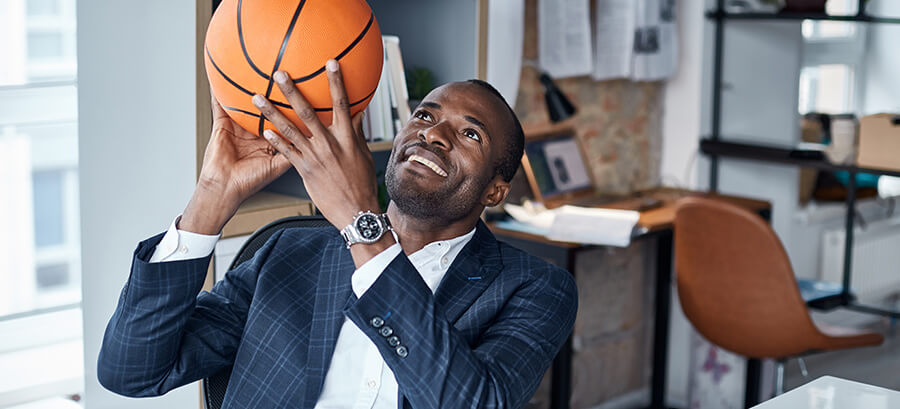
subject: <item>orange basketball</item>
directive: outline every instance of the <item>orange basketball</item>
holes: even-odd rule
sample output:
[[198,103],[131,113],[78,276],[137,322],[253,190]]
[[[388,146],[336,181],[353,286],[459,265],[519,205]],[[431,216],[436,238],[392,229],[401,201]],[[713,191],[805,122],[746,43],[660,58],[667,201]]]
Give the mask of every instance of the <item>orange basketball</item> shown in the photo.
[[383,55],[381,33],[374,15],[365,0],[269,0],[261,1],[223,0],[210,21],[205,43],[205,65],[213,94],[232,119],[243,128],[258,135],[265,129],[277,130],[250,101],[254,93],[264,95],[304,132],[308,133],[271,76],[281,69],[288,73],[326,126],[332,122],[332,103],[324,64],[329,59],[338,59],[351,108],[351,115],[364,109],[374,93],[382,73]]

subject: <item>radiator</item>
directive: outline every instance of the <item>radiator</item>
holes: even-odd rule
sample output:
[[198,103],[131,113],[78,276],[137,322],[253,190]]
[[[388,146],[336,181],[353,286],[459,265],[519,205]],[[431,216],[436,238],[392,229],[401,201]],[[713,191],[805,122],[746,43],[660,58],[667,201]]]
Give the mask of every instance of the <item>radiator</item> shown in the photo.
[[[900,221],[892,218],[871,223],[865,229],[855,228],[852,262],[851,289],[860,298],[870,302],[876,302],[900,294]],[[823,234],[820,258],[821,262],[822,280],[841,283],[843,276],[845,229],[826,230]]]

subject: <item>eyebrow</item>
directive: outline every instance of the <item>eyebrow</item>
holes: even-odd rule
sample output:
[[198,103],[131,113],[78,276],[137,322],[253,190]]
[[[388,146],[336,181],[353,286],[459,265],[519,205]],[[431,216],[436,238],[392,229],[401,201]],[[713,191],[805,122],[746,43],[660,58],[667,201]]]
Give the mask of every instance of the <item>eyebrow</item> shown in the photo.
[[469,122],[481,128],[485,132],[487,132],[486,126],[480,121],[472,116],[466,115],[463,117]]
[[427,107],[435,109],[440,109],[442,108],[440,104],[433,102],[422,102],[421,105]]

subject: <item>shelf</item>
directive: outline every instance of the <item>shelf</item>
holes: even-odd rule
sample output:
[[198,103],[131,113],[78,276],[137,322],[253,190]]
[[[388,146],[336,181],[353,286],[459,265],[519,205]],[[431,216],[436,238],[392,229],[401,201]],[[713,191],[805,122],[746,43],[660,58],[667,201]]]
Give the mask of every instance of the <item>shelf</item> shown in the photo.
[[846,171],[854,173],[867,173],[900,177],[900,171],[859,167],[850,165],[837,165],[821,159],[811,159],[799,158],[792,155],[793,150],[785,147],[715,141],[707,138],[700,141],[700,152],[712,156],[717,156],[785,164],[809,168],[836,171]]
[[389,151],[392,149],[393,141],[380,141],[376,142],[368,142],[367,145],[371,152],[376,152]]
[[900,24],[900,18],[868,16],[869,15],[830,15],[818,13],[731,13],[720,11],[707,11],[706,15],[708,19],[721,20],[751,20],[784,21],[819,20],[868,23]]

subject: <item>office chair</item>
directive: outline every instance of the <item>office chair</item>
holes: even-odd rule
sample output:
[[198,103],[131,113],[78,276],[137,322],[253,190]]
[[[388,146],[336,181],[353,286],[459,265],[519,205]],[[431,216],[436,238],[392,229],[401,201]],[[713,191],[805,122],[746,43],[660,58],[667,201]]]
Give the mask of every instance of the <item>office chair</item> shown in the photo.
[[[322,216],[295,216],[280,219],[272,222],[255,231],[240,248],[228,269],[230,270],[253,257],[256,251],[260,249],[273,234],[285,228],[305,228],[328,227],[332,225]],[[220,409],[222,405],[231,373],[231,367],[201,381],[202,391],[206,409]]]
[[777,360],[776,394],[783,392],[783,365],[786,359],[813,352],[879,345],[884,341],[881,334],[850,329],[818,327],[812,320],[801,295],[787,255],[774,231],[762,218],[742,208],[720,201],[695,197],[680,200],[676,210],[674,234],[674,247],[678,294],[685,314],[699,333],[711,342],[725,349],[750,358]]

